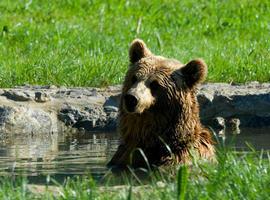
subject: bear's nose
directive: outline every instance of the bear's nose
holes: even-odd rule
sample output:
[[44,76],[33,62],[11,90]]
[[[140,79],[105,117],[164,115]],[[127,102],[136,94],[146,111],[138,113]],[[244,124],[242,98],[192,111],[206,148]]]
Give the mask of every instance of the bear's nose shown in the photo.
[[135,96],[128,94],[126,96],[125,94],[124,100],[125,98],[125,103],[127,111],[129,112],[133,112],[138,103],[138,100]]

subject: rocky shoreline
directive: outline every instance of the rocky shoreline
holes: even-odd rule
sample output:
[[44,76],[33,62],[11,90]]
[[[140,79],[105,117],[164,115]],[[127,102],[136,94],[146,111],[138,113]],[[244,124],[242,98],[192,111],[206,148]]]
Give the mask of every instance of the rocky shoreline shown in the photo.
[[[71,88],[51,86],[22,86],[9,89],[0,89],[0,133],[13,133],[17,134],[28,133],[35,133],[62,132],[71,128],[89,132],[94,131],[116,131],[118,106],[120,97],[121,85],[104,88]],[[222,128],[226,126],[260,127],[265,126],[270,126],[270,83],[263,83],[251,82],[251,83],[239,85],[233,85],[221,83],[210,83],[202,85],[199,89],[197,95],[200,105],[201,112],[200,115],[204,124]]]

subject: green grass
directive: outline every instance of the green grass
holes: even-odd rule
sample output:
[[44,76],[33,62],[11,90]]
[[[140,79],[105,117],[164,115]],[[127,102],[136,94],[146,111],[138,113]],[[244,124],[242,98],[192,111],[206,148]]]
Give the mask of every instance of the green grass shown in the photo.
[[0,178],[0,199],[21,199],[74,199],[82,200],[97,199],[107,199],[111,200],[126,199],[160,199],[164,200],[179,199],[222,199],[227,200],[236,199],[269,199],[270,187],[270,157],[269,152],[260,153],[252,152],[242,154],[238,154],[231,151],[222,150],[217,154],[218,164],[200,163],[194,163],[193,168],[181,167],[178,172],[178,176],[167,173],[169,172],[161,173],[157,176],[152,176],[147,185],[137,182],[132,181],[126,182],[126,186],[116,188],[108,186],[99,186],[90,178],[68,179],[63,185],[57,184],[61,192],[55,196],[49,191],[34,193],[29,192],[27,188],[25,179],[20,179],[15,182],[6,178]]
[[270,29],[270,0],[243,0],[239,1],[229,0],[212,0],[208,1],[184,0],[123,1],[111,0],[107,1],[81,0],[32,1],[28,0],[0,0],[0,87],[9,87],[25,84],[50,84],[72,86],[101,86],[121,83],[128,64],[127,52],[129,44],[136,37],[143,38],[154,53],[178,59],[185,63],[194,58],[200,57],[205,59],[209,66],[208,82],[245,82],[255,80],[262,82],[270,81],[270,39],[269,35]]

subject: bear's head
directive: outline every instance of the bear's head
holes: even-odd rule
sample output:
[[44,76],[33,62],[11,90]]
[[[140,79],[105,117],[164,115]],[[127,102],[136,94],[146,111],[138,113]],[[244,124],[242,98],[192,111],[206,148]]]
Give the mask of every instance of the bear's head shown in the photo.
[[[122,113],[140,115],[149,112],[153,113],[155,111],[159,113],[170,111],[167,109],[175,109],[178,113],[181,106],[184,106],[185,101],[189,101],[189,106],[193,104],[194,92],[198,84],[205,79],[207,72],[207,67],[203,60],[199,59],[193,60],[185,64],[183,64],[176,60],[154,55],[147,47],[143,41],[139,39],[135,39],[132,43],[129,50],[130,65],[124,82],[121,103]],[[175,105],[179,106],[176,109]],[[173,111],[168,113],[173,114]]]
[[[146,46],[142,40],[137,39],[132,42],[129,51],[130,65],[123,85],[119,113],[119,122],[118,129],[122,139],[117,151],[107,166],[123,166],[130,165],[136,168],[145,166],[145,157],[149,161],[150,165],[159,166],[170,162],[185,163],[190,161],[190,150],[198,152],[200,156],[207,158],[213,157],[214,153],[210,132],[201,125],[199,117],[199,108],[196,96],[196,87],[205,79],[207,72],[207,67],[203,60],[197,59],[184,64],[176,60],[154,55]],[[141,157],[141,153],[135,152],[138,148],[146,155]]]

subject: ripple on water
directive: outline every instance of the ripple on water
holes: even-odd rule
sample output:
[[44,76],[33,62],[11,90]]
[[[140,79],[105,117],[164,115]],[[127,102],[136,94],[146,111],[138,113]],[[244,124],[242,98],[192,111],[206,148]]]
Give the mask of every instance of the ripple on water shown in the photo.
[[[106,164],[116,150],[119,143],[117,133],[108,132],[110,133],[85,133],[61,134],[33,135],[11,135],[0,141],[0,174],[26,175],[31,183],[44,183],[46,180],[46,176],[49,175],[60,182],[68,176],[91,174],[97,180],[101,178],[107,171]],[[247,142],[252,145],[255,149],[270,149],[270,127],[263,128],[257,129],[242,128],[240,134],[234,135],[227,131],[226,134],[219,137],[225,139],[225,144],[234,146],[236,150],[248,150],[246,143]]]

